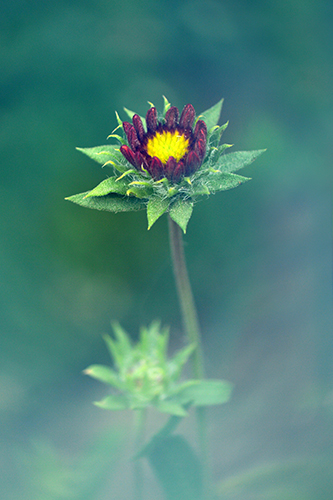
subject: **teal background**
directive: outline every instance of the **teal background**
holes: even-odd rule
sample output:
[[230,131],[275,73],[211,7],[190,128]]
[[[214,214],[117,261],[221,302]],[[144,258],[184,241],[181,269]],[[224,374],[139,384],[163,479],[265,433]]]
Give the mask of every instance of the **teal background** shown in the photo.
[[[156,1],[2,0],[0,22],[0,152],[1,164],[0,313],[1,317],[0,374],[0,495],[3,500],[86,500],[126,499],[131,497],[131,414],[103,412],[90,403],[106,394],[108,389],[80,374],[88,364],[109,362],[101,334],[111,331],[110,321],[117,318],[135,339],[140,325],[158,318],[171,326],[172,350],[184,345],[169,253],[166,216],[148,232],[145,212],[115,215],[87,210],[64,201],[66,196],[92,188],[107,176],[104,170],[74,149],[103,144],[116,125],[115,112],[125,106],[145,115],[148,100],[161,108],[163,93],[179,109],[191,101],[198,114],[225,97],[221,123],[231,120],[223,141],[234,144],[233,150],[269,148],[261,158],[240,173],[254,178],[241,188],[212,196],[196,206],[185,237],[188,265],[202,327],[208,376],[226,378],[236,385],[231,403],[209,410],[213,478],[220,498],[242,500],[322,500],[330,498],[333,486],[331,474],[333,435],[331,229],[333,34],[333,6],[328,0],[232,1],[204,0]],[[145,470],[146,500],[163,498],[148,465]],[[179,428],[195,447],[195,423],[192,416]],[[164,417],[151,412],[148,435],[165,421]]]

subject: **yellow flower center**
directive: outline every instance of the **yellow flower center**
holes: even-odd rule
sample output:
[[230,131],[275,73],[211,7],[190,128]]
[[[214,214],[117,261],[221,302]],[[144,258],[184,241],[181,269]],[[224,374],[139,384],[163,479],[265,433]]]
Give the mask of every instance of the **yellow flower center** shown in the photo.
[[189,140],[184,137],[185,136],[181,134],[176,130],[171,132],[169,131],[162,131],[162,133],[157,132],[152,138],[148,139],[147,148],[147,153],[152,157],[157,156],[160,160],[165,165],[170,156],[173,156],[177,162],[188,152],[189,144]]

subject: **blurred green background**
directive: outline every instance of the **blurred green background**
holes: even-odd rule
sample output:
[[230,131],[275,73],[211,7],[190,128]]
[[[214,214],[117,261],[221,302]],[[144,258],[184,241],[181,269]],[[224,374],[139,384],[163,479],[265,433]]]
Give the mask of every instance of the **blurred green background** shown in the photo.
[[[185,240],[189,270],[203,332],[208,376],[226,378],[236,385],[231,403],[209,411],[212,446],[212,472],[219,498],[242,500],[318,500],[330,498],[333,487],[333,411],[331,295],[331,187],[333,123],[332,4],[329,0],[229,0],[147,1],[63,0],[2,0],[0,22],[1,197],[0,282],[1,303],[0,424],[0,497],[4,500],[123,500],[130,498],[131,414],[104,412],[90,403],[106,394],[108,390],[80,373],[88,364],[109,362],[101,336],[110,330],[110,320],[118,319],[135,339],[139,326],[157,318],[170,325],[173,350],[184,344],[170,263],[166,216],[148,232],[145,212],[115,215],[90,211],[63,201],[66,196],[89,189],[105,178],[107,172],[75,150],[75,146],[88,147],[103,144],[116,125],[114,109],[121,113],[123,105],[145,115],[148,100],[162,108],[162,93],[180,109],[190,101],[199,113],[225,97],[221,123],[231,120],[223,141],[234,144],[233,150],[269,148],[260,159],[241,173],[254,179],[239,189],[215,195],[196,206]],[[146,500],[163,498],[148,466],[146,470]],[[179,428],[194,444],[195,425],[191,417]],[[156,428],[165,420],[152,412],[149,427]]]

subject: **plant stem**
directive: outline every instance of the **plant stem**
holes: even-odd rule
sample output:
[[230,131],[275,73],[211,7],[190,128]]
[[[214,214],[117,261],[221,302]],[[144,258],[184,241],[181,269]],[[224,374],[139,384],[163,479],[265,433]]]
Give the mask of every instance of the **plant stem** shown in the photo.
[[[143,443],[144,439],[144,428],[146,416],[146,409],[134,410],[135,418],[135,454],[137,454]],[[134,500],[143,500],[143,477],[142,462],[139,457],[133,462],[134,470]]]
[[182,231],[180,227],[169,217],[169,237],[174,273],[177,289],[182,315],[183,325],[190,343],[196,343],[196,350],[194,351],[192,365],[194,377],[200,379],[204,378],[204,366],[201,342],[201,334],[195,304],[189,279],[187,269],[184,251]]
[[[204,365],[201,341],[201,336],[197,313],[190,283],[188,275],[184,251],[182,229],[169,217],[169,237],[175,278],[182,316],[183,323],[189,342],[196,344],[196,349],[193,354],[192,363],[193,374],[195,378],[200,379],[204,378]],[[207,465],[207,438],[206,415],[204,407],[197,407],[196,411],[199,437],[201,452],[204,474],[204,482],[207,483],[208,468]]]

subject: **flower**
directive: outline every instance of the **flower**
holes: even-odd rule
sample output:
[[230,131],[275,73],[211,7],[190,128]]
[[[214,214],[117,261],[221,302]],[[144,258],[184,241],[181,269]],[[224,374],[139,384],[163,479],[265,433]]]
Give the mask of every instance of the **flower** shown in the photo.
[[138,171],[143,172],[147,171],[152,178],[157,181],[165,177],[173,183],[177,183],[184,177],[188,177],[200,168],[206,153],[207,131],[206,123],[202,120],[198,120],[193,131],[193,126],[195,118],[195,110],[191,104],[186,104],[179,119],[179,112],[177,107],[173,106],[168,109],[163,122],[157,120],[157,109],[151,106],[146,115],[147,132],[145,132],[141,118],[135,113],[132,119],[133,125],[128,122],[122,122],[130,147],[122,144],[120,151],[124,156]]
[[[77,148],[98,163],[112,168],[112,173],[92,190],[65,198],[86,208],[116,212],[147,210],[148,230],[165,212],[185,232],[193,211],[194,203],[202,198],[220,191],[232,189],[241,185],[251,179],[234,173],[255,160],[265,150],[241,151],[224,154],[231,144],[220,144],[222,135],[228,124],[218,126],[223,99],[197,117],[191,103],[185,106],[179,119],[179,110],[164,97],[164,108],[162,114],[158,114],[154,105],[148,110],[145,121],[136,113],[124,108],[132,122],[122,121],[116,112],[118,126],[109,137],[117,140],[119,144],[110,144],[89,148]],[[118,130],[123,131],[122,135],[114,134]]]
[[182,417],[187,414],[187,409],[190,405],[197,406],[215,405],[227,402],[232,390],[232,386],[229,382],[221,380],[203,380],[193,379],[181,381],[182,369],[197,346],[193,343],[182,348],[172,357],[168,357],[169,328],[161,328],[160,322],[156,321],[149,326],[141,328],[138,342],[134,344],[125,330],[117,323],[113,323],[114,337],[104,336],[105,341],[113,362],[114,368],[104,365],[91,365],[83,372],[95,379],[112,387],[112,393],[95,404],[101,408],[110,410],[141,409],[151,406],[161,412]]

